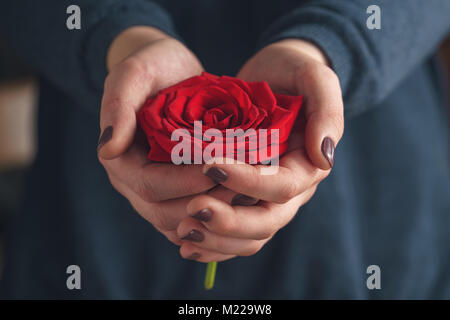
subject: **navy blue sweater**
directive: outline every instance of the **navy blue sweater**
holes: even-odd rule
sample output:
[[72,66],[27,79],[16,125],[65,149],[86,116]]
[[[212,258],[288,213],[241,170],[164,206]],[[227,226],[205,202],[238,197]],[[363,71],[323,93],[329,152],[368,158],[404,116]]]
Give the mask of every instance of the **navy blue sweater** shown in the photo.
[[[35,163],[29,173],[22,212],[14,218],[7,241],[5,270],[0,284],[1,297],[14,298],[382,298],[450,298],[450,197],[448,127],[441,77],[433,53],[450,28],[450,1],[334,0],[301,1],[225,0],[155,1],[133,0],[78,0],[82,15],[81,30],[68,30],[66,8],[73,2],[64,0],[45,1],[4,1],[0,6],[0,29],[20,55],[34,68],[40,79],[40,96],[38,120],[39,148]],[[336,152],[336,162],[331,174],[320,186],[311,201],[301,208],[295,219],[283,229],[255,256],[230,260],[219,264],[215,290],[208,292],[203,291],[204,264],[181,259],[177,249],[136,213],[112,187],[96,156],[102,86],[106,74],[105,57],[108,46],[118,33],[132,25],[152,25],[185,42],[198,56],[210,73],[234,75],[242,64],[263,45],[285,38],[302,38],[314,42],[324,50],[340,80],[344,95],[346,130]],[[82,290],[68,290],[66,286],[66,267],[75,264],[82,269]],[[375,3],[381,7],[381,31],[366,28],[367,7]],[[368,265],[378,265],[381,269],[381,290],[367,290]]]

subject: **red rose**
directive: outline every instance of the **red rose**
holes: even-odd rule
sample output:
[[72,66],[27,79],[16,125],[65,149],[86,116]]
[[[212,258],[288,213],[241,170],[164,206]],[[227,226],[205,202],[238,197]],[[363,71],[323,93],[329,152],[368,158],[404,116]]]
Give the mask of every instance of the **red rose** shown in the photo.
[[[192,146],[191,150],[203,152],[212,141],[221,145],[223,149],[223,156],[236,158],[239,151],[245,151],[245,161],[249,163],[261,162],[282,154],[287,150],[289,134],[292,128],[302,103],[302,96],[291,96],[273,93],[266,82],[246,82],[239,79],[226,76],[219,77],[205,72],[199,76],[193,77],[173,86],[160,91],[156,96],[148,99],[137,115],[138,121],[146,135],[150,145],[149,159],[157,161],[170,162],[172,149],[180,142],[170,140],[176,129],[180,129],[183,139],[188,139]],[[245,132],[246,136],[242,138],[226,138],[227,129],[241,129]],[[202,121],[201,137],[195,135],[194,121]],[[270,133],[275,129],[279,129],[278,141],[272,141]],[[209,129],[216,129],[215,133],[222,133],[223,141],[214,134],[212,139]],[[261,143],[262,135],[266,130],[268,134],[267,143]],[[198,160],[192,151],[188,157],[192,160]],[[279,147],[278,155],[273,152],[274,147]],[[231,156],[227,154],[227,150],[234,152]],[[232,147],[226,149],[226,145],[231,143]],[[257,147],[252,143],[258,141]],[[213,150],[212,156],[217,156]]]

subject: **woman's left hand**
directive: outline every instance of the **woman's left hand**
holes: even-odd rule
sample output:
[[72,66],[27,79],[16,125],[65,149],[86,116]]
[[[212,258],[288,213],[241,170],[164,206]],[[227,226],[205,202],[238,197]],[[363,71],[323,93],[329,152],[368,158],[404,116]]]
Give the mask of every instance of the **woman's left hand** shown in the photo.
[[177,229],[177,234],[182,240],[180,252],[183,257],[196,257],[197,261],[206,262],[227,260],[236,256],[246,256],[255,254],[273,237],[275,233],[289,223],[298,211],[314,194],[319,183],[327,177],[334,163],[334,150],[343,133],[344,124],[343,115],[343,104],[339,81],[336,75],[327,65],[326,58],[320,50],[312,44],[301,40],[291,39],[272,44],[264,48],[246,63],[237,76],[247,81],[267,81],[274,91],[287,94],[305,96],[306,100],[289,140],[289,151],[281,158],[277,172],[271,175],[262,175],[260,169],[265,166],[244,164],[204,164],[203,172],[219,185],[210,192],[194,197],[187,206],[188,216],[181,221]]

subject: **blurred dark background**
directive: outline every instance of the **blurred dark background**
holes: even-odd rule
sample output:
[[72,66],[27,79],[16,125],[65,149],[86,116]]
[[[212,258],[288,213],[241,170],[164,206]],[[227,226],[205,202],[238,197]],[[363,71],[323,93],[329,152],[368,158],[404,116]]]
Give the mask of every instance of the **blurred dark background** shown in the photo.
[[9,48],[4,39],[0,38],[0,278],[2,268],[3,244],[6,228],[11,218],[19,209],[21,201],[21,193],[24,174],[32,161],[35,148],[34,116],[37,96],[37,84],[30,69],[16,57],[13,51]]

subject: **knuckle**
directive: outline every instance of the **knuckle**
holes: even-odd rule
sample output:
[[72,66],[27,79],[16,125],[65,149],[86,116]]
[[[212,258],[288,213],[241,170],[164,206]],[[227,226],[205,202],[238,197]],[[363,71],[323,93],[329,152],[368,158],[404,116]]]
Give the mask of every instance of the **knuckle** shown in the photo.
[[302,78],[316,80],[324,78],[334,81],[339,79],[338,78],[334,71],[323,64],[319,62],[311,62],[306,67],[302,65],[298,66],[294,69],[294,74],[297,79]]
[[254,240],[265,240],[270,238],[276,233],[277,229],[277,228],[273,226],[270,226],[265,229],[261,230],[256,236],[255,234]]
[[105,169],[106,170],[108,171],[107,164],[108,164],[108,160],[105,159],[100,156],[98,152],[97,154],[97,158],[99,162]]
[[156,220],[156,224],[154,218],[158,211],[158,208],[154,208],[152,205],[150,206],[143,207],[140,199],[136,199],[138,198],[132,196],[131,198],[127,198],[134,210],[142,217],[153,225],[159,230],[158,228],[159,226]]
[[113,80],[113,72],[109,72],[105,78],[104,85],[104,91],[106,91],[108,87],[109,87]]
[[193,214],[198,212],[199,211],[210,207],[211,199],[209,195],[201,194],[196,196],[188,203],[187,208],[187,212]]
[[146,73],[147,70],[146,65],[142,60],[134,56],[131,56],[120,62],[118,66],[121,71],[125,71],[129,73],[134,74]]
[[300,67],[296,69],[296,73],[297,77],[317,78],[318,75],[320,75],[324,68],[324,66],[322,64],[318,63],[310,63],[307,68]]
[[269,212],[267,218],[267,222],[262,230],[260,230],[259,234],[254,237],[255,240],[266,240],[272,238],[277,231],[283,227],[283,222],[281,216],[275,212]]
[[130,106],[132,106],[132,101],[124,95],[119,95],[121,94],[117,92],[113,92],[106,95],[103,99],[102,104],[102,108],[101,112],[105,115],[112,121],[121,117],[130,112]]
[[225,238],[223,237],[211,237],[211,248],[220,252],[227,252],[227,247],[228,247],[226,242],[229,241]]
[[278,198],[276,202],[282,204],[286,203],[298,194],[298,188],[297,184],[293,182],[283,184],[280,188]]
[[321,172],[318,178],[318,182],[320,182],[327,178],[331,172],[331,170],[321,170],[324,172]]
[[156,210],[156,212],[152,214],[151,221],[151,222],[158,230],[175,231],[177,230],[178,224],[177,222],[173,220],[170,216],[163,213],[162,210]]
[[163,232],[163,234],[169,241],[178,246],[180,246],[182,242],[174,232]]
[[317,168],[313,168],[313,169],[309,171],[310,177],[307,181],[304,181],[304,187],[301,193],[305,192],[306,190],[322,181],[326,178],[327,178],[331,171],[330,169],[326,170],[321,169]]
[[184,230],[188,229],[184,226],[186,224],[182,221],[181,220],[177,227],[175,231],[177,236],[177,238],[181,238],[183,237],[185,233],[184,234]]
[[340,84],[339,79],[337,75],[331,68],[327,66],[323,66],[323,67],[320,72],[321,72],[322,76],[338,85]]
[[260,172],[256,167],[252,166],[251,169],[250,177],[253,182],[255,186],[258,186],[261,182],[262,177]]
[[239,255],[242,256],[251,256],[259,252],[262,247],[257,241],[254,241],[250,246],[242,251]]
[[160,200],[157,193],[153,183],[149,180],[145,179],[140,182],[136,184],[136,192],[144,201],[152,203],[157,202]]
[[340,87],[340,84],[339,79],[336,73],[329,67],[320,62],[316,62],[308,65],[308,67],[303,70],[303,68],[299,68],[297,75],[298,77],[301,73],[301,76],[306,76],[312,79],[319,80],[324,80],[330,83],[332,83]]
[[317,189],[317,186],[316,186],[312,188],[308,193],[305,199],[304,204],[311,200],[311,199],[314,195]]
[[248,191],[249,190],[256,190],[261,189],[261,186],[263,182],[262,177],[260,172],[257,168],[252,166],[253,167],[249,167],[250,169],[246,178],[246,183]]
[[233,233],[235,231],[235,227],[234,223],[232,219],[223,219],[218,223],[216,224],[216,228],[215,228],[218,233],[226,235],[229,234]]
[[198,229],[198,226],[190,220],[193,220],[191,219],[181,219],[181,221],[179,221],[175,226],[175,224],[172,220],[170,227],[176,227],[176,229],[175,231],[178,238],[182,238],[183,237],[190,231],[194,229]]
[[108,179],[110,183],[116,191],[120,193],[121,195],[125,196],[122,190],[122,189],[119,184],[113,176],[107,172]]

